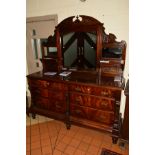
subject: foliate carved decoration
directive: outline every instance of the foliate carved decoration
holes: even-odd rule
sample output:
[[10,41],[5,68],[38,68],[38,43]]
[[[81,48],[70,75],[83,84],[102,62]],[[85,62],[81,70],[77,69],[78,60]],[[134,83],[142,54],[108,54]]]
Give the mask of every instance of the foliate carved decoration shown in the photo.
[[56,39],[55,32],[53,36],[51,34],[48,38],[46,42],[45,40],[42,44],[44,46],[52,47],[56,47]]
[[65,32],[65,31],[67,32],[71,32],[72,30],[76,31],[74,30],[80,30],[80,29],[84,30],[88,30],[89,28],[93,28],[94,30],[95,26],[97,28],[98,26],[102,26],[103,24],[96,19],[92,17],[83,15],[79,15],[81,16],[72,16],[65,19],[56,26],[57,31],[59,28],[60,32],[66,33]]

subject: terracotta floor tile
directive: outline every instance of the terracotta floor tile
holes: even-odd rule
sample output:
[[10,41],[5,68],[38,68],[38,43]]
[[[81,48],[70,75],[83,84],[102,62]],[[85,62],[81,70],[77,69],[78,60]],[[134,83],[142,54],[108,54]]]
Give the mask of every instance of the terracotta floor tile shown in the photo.
[[75,155],[85,155],[86,152],[85,152],[81,150],[77,149],[74,154]]
[[65,134],[64,135],[68,132],[66,131],[68,130],[61,128],[59,133],[61,134]]
[[129,155],[129,150],[127,149],[123,150],[122,149],[122,154],[125,155]]
[[87,135],[88,136],[86,136],[81,140],[87,143],[90,143],[92,141],[92,137],[91,137]]
[[122,149],[120,148],[118,144],[112,144],[111,149],[113,151],[121,154],[122,153]]
[[68,144],[66,144],[62,142],[60,142],[57,146],[56,144],[56,148],[61,151],[63,152],[65,149],[67,145]]
[[67,130],[66,134],[65,135],[69,137],[75,137],[73,136],[77,133],[76,132],[71,130]]
[[64,137],[62,140],[64,143],[69,144],[72,138],[65,136]]
[[106,134],[104,136],[104,141],[110,143],[112,143],[112,137],[110,135]]
[[74,137],[75,138],[79,140],[83,140],[82,139],[84,136],[84,134],[78,133],[76,133]]
[[71,146],[67,146],[67,148],[66,148],[64,153],[68,154],[69,155],[73,155],[76,149],[75,148]]
[[103,148],[100,148],[97,155],[101,155],[102,149]]
[[[31,151],[31,155],[84,155],[100,155],[101,153],[102,148],[106,148],[113,151],[120,153],[122,153],[122,155],[129,155],[129,148],[128,144],[125,144],[125,147],[121,148],[117,145],[112,144],[112,138],[109,134],[89,129],[88,129],[74,125],[72,125],[70,130],[67,130],[65,125],[63,122],[57,121],[54,120],[41,123],[38,123],[38,119],[34,120],[36,122],[35,124],[31,123],[31,126],[30,126],[26,126],[26,155],[30,155],[30,151]],[[54,154],[52,154],[52,149],[55,149]],[[30,128],[31,127],[31,131],[30,133]],[[31,134],[31,138],[30,140],[30,136]],[[42,150],[42,154],[41,153]]]
[[112,146],[112,143],[108,143],[104,141],[101,145],[100,148],[105,148],[110,150]]
[[39,129],[39,125],[37,124],[30,126],[32,132],[32,130],[38,130]]
[[44,155],[52,153],[52,147],[50,145],[42,147],[42,155]]
[[51,131],[50,129],[49,134],[52,138],[53,137],[58,136],[59,132],[55,130]]
[[31,155],[43,155],[41,153],[41,149],[40,148],[38,149],[31,150]]
[[51,146],[52,145],[56,145],[57,137],[50,137]]
[[30,137],[26,137],[26,144],[29,143],[30,143]]
[[78,147],[79,149],[83,151],[87,151],[89,146],[89,144],[84,142],[81,142],[79,146]]
[[50,137],[48,133],[44,133],[40,135],[41,140],[44,139],[46,139]]
[[91,142],[92,143],[90,144],[95,146],[100,147],[102,143],[102,140],[99,140],[94,138]]
[[62,141],[62,139],[63,139],[65,135],[64,134],[60,134],[59,132],[58,138],[57,136],[58,140]]
[[26,137],[29,137],[30,135],[30,127],[26,127]]
[[31,130],[31,134],[32,136],[35,135],[39,135],[40,133],[39,129],[40,128]]
[[31,148],[30,143],[27,143],[26,146],[26,151],[30,151]]
[[80,127],[73,125],[72,125],[70,129],[71,130],[75,131],[75,132],[79,131]]
[[62,152],[56,149],[55,149],[53,153],[53,155],[62,155]]
[[41,142],[41,146],[44,146],[51,145],[50,138],[46,138],[48,139],[42,139]]
[[33,142],[32,141],[31,146],[32,151],[33,149],[37,149],[41,147],[40,142],[41,141],[35,141],[37,142]]
[[40,141],[40,135],[33,135],[35,136],[31,136],[31,143],[35,142]]
[[98,151],[99,153],[99,148],[93,145],[90,145],[87,151],[89,153],[93,155],[97,155]]
[[26,151],[26,155],[30,155],[30,151]]
[[74,147],[77,148],[79,146],[80,142],[80,140],[76,139],[72,139],[69,145]]
[[48,133],[48,128],[44,128],[46,129],[40,129],[40,134]]

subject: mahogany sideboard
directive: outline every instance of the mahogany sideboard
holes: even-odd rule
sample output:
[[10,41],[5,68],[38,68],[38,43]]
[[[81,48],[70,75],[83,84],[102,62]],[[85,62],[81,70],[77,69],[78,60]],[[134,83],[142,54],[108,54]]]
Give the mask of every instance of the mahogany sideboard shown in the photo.
[[32,113],[35,119],[35,114],[40,114],[46,116],[63,121],[66,123],[68,129],[70,128],[72,123],[86,126],[92,128],[112,133],[113,144],[116,143],[119,135],[119,130],[118,128],[119,124],[118,119],[119,121],[119,104],[121,97],[121,92],[123,84],[121,85],[114,81],[113,77],[107,77],[100,79],[97,72],[76,71],[72,71],[72,72],[69,76],[65,77],[60,76],[59,73],[52,76],[46,75],[42,72],[33,73],[27,76],[29,87],[31,94],[31,101],[32,101],[30,109],[30,113]]
[[[41,45],[42,58],[40,58],[43,65],[43,71],[41,72],[34,73],[27,76],[29,88],[31,95],[31,102],[30,112],[34,118],[35,114],[39,114],[60,120],[66,123],[67,128],[70,129],[72,123],[73,124],[81,125],[95,129],[110,132],[112,136],[113,143],[116,143],[120,135],[121,121],[119,110],[120,108],[121,92],[124,86],[123,73],[125,64],[126,50],[126,42],[122,40],[121,42],[116,41],[116,37],[113,33],[106,34],[102,23],[93,17],[82,15],[76,17],[72,16],[67,18],[60,22],[55,28],[54,35],[48,37],[47,41],[43,42]],[[59,74],[65,70],[71,71],[71,75],[64,77]],[[56,75],[51,76],[44,74],[48,72],[56,72]]]

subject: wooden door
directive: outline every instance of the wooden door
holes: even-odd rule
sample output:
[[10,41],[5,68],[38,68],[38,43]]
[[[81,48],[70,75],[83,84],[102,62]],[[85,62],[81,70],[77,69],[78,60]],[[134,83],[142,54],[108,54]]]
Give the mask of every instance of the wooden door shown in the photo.
[[41,51],[41,42],[47,39],[49,35],[53,35],[54,33],[55,26],[57,25],[57,15],[50,15],[52,16],[47,16],[35,17],[27,18],[26,27],[26,49],[27,67],[27,74],[30,74],[39,71],[43,70],[42,69],[42,64],[40,60],[41,56],[42,58]]

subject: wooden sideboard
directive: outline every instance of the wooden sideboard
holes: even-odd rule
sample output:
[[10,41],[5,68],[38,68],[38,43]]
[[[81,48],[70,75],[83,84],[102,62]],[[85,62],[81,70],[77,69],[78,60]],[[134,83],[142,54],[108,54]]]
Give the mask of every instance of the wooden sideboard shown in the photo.
[[[70,130],[71,124],[81,125],[95,129],[110,132],[112,136],[113,143],[116,143],[120,135],[121,121],[119,112],[120,108],[121,92],[124,87],[123,73],[125,64],[126,48],[126,42],[122,40],[121,42],[116,41],[116,37],[113,33],[106,34],[104,30],[103,24],[96,19],[89,16],[81,15],[76,17],[72,16],[67,18],[60,22],[55,28],[54,35],[48,37],[47,41],[46,41],[41,44],[42,58],[40,58],[43,65],[43,71],[31,74],[27,76],[29,87],[31,94],[31,102],[30,112],[34,115],[32,115],[35,119],[35,114],[39,114],[63,121],[65,122],[68,129]],[[72,71],[69,76],[65,77],[58,75],[65,70],[66,71]],[[50,76],[44,74],[48,72],[56,72],[56,75]]]
[[119,122],[118,123],[119,117],[119,104],[121,97],[121,92],[123,84],[121,85],[114,81],[113,77],[107,77],[100,79],[98,73],[96,72],[77,71],[73,71],[69,76],[65,77],[60,76],[58,72],[56,75],[50,76],[46,75],[42,72],[33,73],[27,76],[28,79],[29,89],[31,93],[31,97],[32,103],[30,109],[30,113],[32,113],[35,119],[35,114],[39,114],[60,120],[65,122],[68,130],[73,122],[73,124],[81,125],[100,130],[105,131],[112,133],[113,141],[116,144],[119,134],[118,136],[119,131],[115,132],[118,130]]

